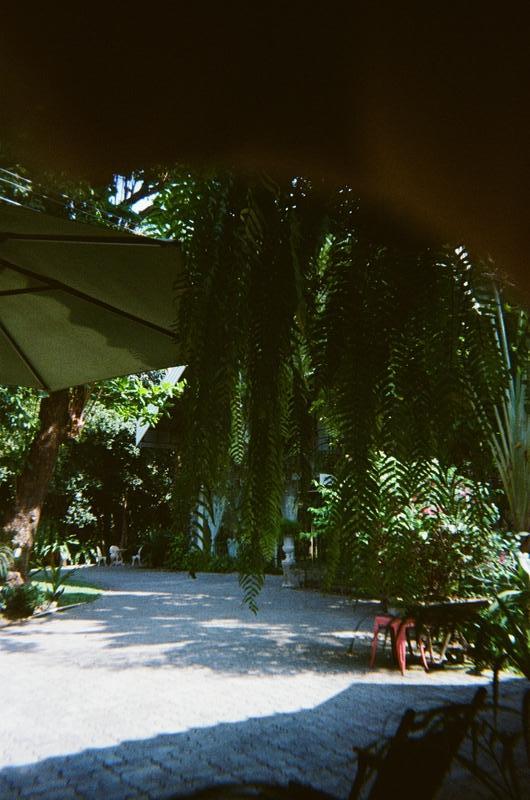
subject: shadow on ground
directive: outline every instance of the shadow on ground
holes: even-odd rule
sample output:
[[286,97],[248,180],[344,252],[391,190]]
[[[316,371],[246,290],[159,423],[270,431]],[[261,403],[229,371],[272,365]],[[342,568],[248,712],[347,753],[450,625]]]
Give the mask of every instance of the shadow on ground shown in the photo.
[[[0,772],[0,797],[62,799],[71,797],[86,799],[100,797],[113,800],[168,797],[175,793],[187,793],[202,787],[226,782],[261,781],[284,784],[293,780],[331,792],[339,798],[347,798],[356,770],[352,746],[365,746],[374,740],[393,733],[405,707],[424,708],[447,702],[447,686],[402,686],[399,694],[392,694],[391,687],[374,684],[354,685],[314,709],[288,714],[282,714],[201,728],[196,727],[180,733],[160,735],[146,740],[125,741],[114,747],[91,749],[61,757],[50,758],[34,764],[7,768]],[[479,797],[487,796],[463,774],[455,771],[447,780],[441,797]],[[473,693],[472,687],[456,686],[451,688],[451,702],[469,701]],[[505,682],[502,696],[515,702],[519,699],[520,681]]]
[[[221,782],[258,781],[285,783],[293,779],[346,798],[355,772],[352,748],[393,733],[406,706],[423,709],[453,701],[467,701],[486,679],[466,675],[458,668],[427,675],[416,666],[403,678],[390,666],[389,653],[379,659],[379,671],[368,670],[368,657],[375,604],[356,604],[344,597],[281,589],[281,578],[267,579],[256,618],[242,604],[235,575],[200,575],[195,582],[182,573],[102,569],[87,570],[87,580],[109,588],[96,602],[52,617],[4,629],[0,637],[5,683],[13,696],[3,729],[9,733],[0,746],[6,766],[0,773],[0,798],[35,800],[82,800],[103,797],[107,800],[151,800]],[[503,690],[517,706],[526,683],[520,680],[503,681]],[[443,798],[462,797],[463,785],[459,777],[454,794],[448,782]],[[466,800],[479,795],[466,791]]]

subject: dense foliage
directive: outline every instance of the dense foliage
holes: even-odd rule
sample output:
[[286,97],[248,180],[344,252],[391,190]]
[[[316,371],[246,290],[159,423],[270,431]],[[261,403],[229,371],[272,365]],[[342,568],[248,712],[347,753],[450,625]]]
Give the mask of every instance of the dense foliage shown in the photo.
[[339,483],[318,488],[322,501],[313,510],[316,534],[321,538],[328,554],[337,561],[328,578],[358,593],[371,597],[380,597],[405,606],[415,601],[481,594],[485,586],[499,584],[514,560],[513,551],[517,543],[512,536],[500,533],[497,528],[499,513],[488,487],[459,473],[455,467],[444,468],[436,459],[404,463],[393,457],[377,451],[369,458],[367,488],[370,493],[357,534],[351,541],[347,539],[343,528],[336,524],[340,519],[341,487]]
[[[353,552],[360,557],[366,522],[377,517],[380,492],[373,470],[374,454],[381,451],[405,465],[436,459],[443,471],[455,467],[474,480],[490,479],[493,469],[485,428],[504,389],[506,377],[500,358],[488,281],[464,248],[422,241],[370,213],[349,188],[327,193],[299,178],[280,186],[264,178],[246,179],[225,175],[200,177],[180,174],[163,186],[145,220],[152,234],[181,238],[186,257],[189,289],[179,322],[189,369],[185,398],[187,429],[180,456],[179,497],[183,498],[184,521],[203,487],[219,490],[237,467],[242,489],[240,536],[244,571],[258,575],[268,559],[279,528],[281,502],[286,482],[293,473],[299,475],[302,501],[319,460],[314,448],[319,425],[326,429],[333,445],[337,498],[332,510],[335,548],[328,548],[330,575],[341,566],[353,579]],[[244,579],[247,601],[256,595],[260,582]]]
[[0,501],[4,508],[9,495],[4,493],[7,486],[13,486],[14,479],[19,472],[23,463],[28,446],[34,434],[37,422],[38,406],[38,394],[29,389],[0,386]]
[[[120,198],[114,184],[107,200],[91,206],[86,191],[78,190],[66,213],[77,218],[135,227],[152,235],[181,240],[186,263],[188,290],[177,321],[188,370],[179,412],[184,420],[174,478],[169,454],[138,452],[131,442],[131,417],[148,413],[149,405],[141,383],[122,378],[95,397],[80,439],[63,445],[59,464],[41,532],[46,548],[59,527],[79,543],[131,537],[151,542],[154,550],[167,552],[170,521],[177,533],[170,557],[180,564],[183,548],[207,537],[207,517],[197,510],[200,497],[229,496],[230,530],[239,540],[239,558],[246,601],[254,608],[264,569],[277,545],[285,484],[297,479],[302,527],[310,525],[308,492],[316,472],[332,472],[335,477],[326,522],[328,586],[338,582],[356,590],[413,596],[423,593],[445,595],[468,590],[471,566],[486,570],[505,547],[494,531],[498,516],[484,483],[495,478],[490,442],[509,379],[495,324],[495,299],[479,262],[460,243],[431,242],[375,213],[348,188],[331,189],[297,178],[280,185],[263,176],[193,174],[181,170],[122,180]],[[4,414],[21,414],[29,432],[36,416],[33,397],[11,392],[3,399]],[[16,443],[2,455],[0,491],[9,494],[20,458]],[[330,444],[325,459],[317,444],[323,429]],[[527,359],[523,333],[517,340],[518,360]],[[142,213],[134,204],[150,197]],[[441,510],[434,515],[424,513],[428,507]]]
[[1,591],[2,613],[9,619],[18,619],[30,617],[38,607],[45,599],[44,594],[36,584],[29,582],[19,586],[3,586]]
[[475,643],[474,659],[479,668],[490,667],[497,672],[507,664],[517,670],[530,680],[530,563],[528,554],[519,554],[519,564],[508,573],[501,585],[503,591],[499,591],[494,601],[477,623],[474,630],[469,631]]
[[[112,543],[130,547],[150,536],[152,528],[163,526],[168,530],[171,520],[171,493],[174,457],[168,451],[142,450],[135,446],[135,419],[155,421],[167,408],[175,389],[161,382],[161,374],[149,377],[120,378],[94,387],[85,415],[81,435],[63,444],[35,543],[34,563],[51,562],[54,553],[66,560],[93,560],[97,544],[105,550]],[[5,508],[12,501],[17,473],[26,453],[27,443],[35,429],[38,394],[29,390],[5,388],[0,398],[0,414],[11,420],[8,428],[0,427],[1,434],[9,444],[0,450],[0,497]]]

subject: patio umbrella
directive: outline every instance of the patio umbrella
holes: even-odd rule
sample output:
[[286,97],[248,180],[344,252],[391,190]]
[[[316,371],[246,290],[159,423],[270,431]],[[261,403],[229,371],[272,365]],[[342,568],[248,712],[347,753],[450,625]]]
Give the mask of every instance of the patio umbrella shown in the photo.
[[179,302],[184,286],[181,254],[176,244],[61,219],[14,205],[0,204],[0,383],[27,386],[51,391],[97,380],[171,366],[179,362],[179,352],[176,322]]

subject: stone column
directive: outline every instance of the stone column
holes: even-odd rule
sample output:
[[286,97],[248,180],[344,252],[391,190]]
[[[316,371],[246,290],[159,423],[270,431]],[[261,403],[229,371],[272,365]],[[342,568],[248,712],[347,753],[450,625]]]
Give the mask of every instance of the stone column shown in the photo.
[[295,548],[293,536],[285,536],[282,545],[285,555],[284,559],[281,560],[284,579],[282,584],[282,588],[297,588],[298,584],[298,581],[293,571],[296,564],[294,554]]
[[[299,584],[299,579],[294,570],[296,566],[295,553],[295,544],[293,535],[285,534],[282,545],[285,556],[281,563],[284,577],[282,588],[298,588]],[[282,512],[285,519],[296,521],[298,514],[298,475],[293,475],[284,495]]]

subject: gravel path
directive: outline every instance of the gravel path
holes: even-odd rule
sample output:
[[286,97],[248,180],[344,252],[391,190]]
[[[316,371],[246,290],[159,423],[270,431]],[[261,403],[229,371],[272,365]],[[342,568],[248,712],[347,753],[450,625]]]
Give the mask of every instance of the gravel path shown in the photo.
[[[221,781],[260,780],[282,782],[295,779],[346,797],[355,772],[352,746],[368,744],[381,733],[392,733],[405,707],[424,708],[450,701],[468,699],[486,679],[473,677],[454,667],[428,674],[415,666],[403,677],[383,658],[377,671],[367,670],[368,647],[375,606],[315,592],[281,589],[281,578],[268,576],[256,618],[242,605],[236,575],[200,574],[195,581],[184,574],[125,568],[85,568],[77,574],[107,589],[95,603],[0,630],[0,685],[2,689],[2,719],[0,727],[0,798],[135,800],[161,798]],[[505,691],[519,694],[522,681],[508,681]]]

